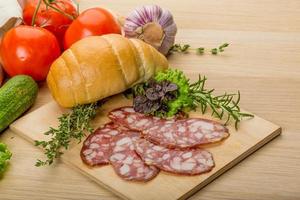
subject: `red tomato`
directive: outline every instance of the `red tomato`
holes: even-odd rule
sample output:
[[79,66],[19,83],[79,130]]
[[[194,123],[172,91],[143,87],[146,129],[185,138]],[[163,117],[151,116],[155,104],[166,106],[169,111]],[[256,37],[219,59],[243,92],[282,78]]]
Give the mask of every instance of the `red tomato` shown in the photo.
[[4,74],[3,73],[1,65],[0,67],[0,88],[2,83],[2,82],[4,78]]
[[[63,46],[63,38],[66,30],[71,23],[77,16],[77,11],[75,6],[71,0],[57,0],[49,3],[54,7],[71,16],[68,17],[60,13],[49,7],[47,8],[43,0],[42,1],[40,7],[36,16],[35,23],[36,26],[42,27],[48,30],[54,34],[57,38],[62,48]],[[31,25],[32,20],[33,16],[38,4],[38,0],[29,0],[25,5],[23,12],[23,19],[26,25]],[[49,0],[45,1],[50,2]]]
[[67,30],[65,34],[64,41],[64,45],[65,49],[69,48],[72,44],[81,39],[85,37],[90,36],[100,35],[112,33],[121,34],[121,28],[120,26],[113,15],[108,11],[102,8],[92,8],[86,10],[79,15],[71,24]]
[[2,39],[0,50],[0,54],[3,67],[6,72],[11,76],[19,74],[24,74],[32,76],[35,80],[39,81],[45,79],[49,70],[50,66],[55,59],[60,55],[60,50],[58,42],[55,36],[50,32],[43,28],[21,25],[10,30],[6,33]]

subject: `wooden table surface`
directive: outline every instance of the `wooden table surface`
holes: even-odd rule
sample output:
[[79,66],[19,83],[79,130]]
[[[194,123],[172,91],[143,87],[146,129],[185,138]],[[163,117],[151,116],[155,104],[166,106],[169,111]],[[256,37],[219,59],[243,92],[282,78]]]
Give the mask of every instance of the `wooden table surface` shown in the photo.
[[[208,86],[214,88],[218,91],[235,91],[239,89],[242,95],[242,107],[283,127],[282,135],[278,137],[197,193],[190,199],[271,199],[300,199],[300,75],[300,0],[294,0],[187,0],[183,1],[167,0],[160,1],[126,0],[103,1],[93,0],[81,0],[81,10],[97,5],[107,7],[125,16],[135,6],[150,3],[156,3],[170,10],[173,14],[179,28],[177,41],[191,44],[196,47],[201,46],[212,48],[224,42],[230,43],[230,47],[221,55],[215,56],[207,54],[202,56],[192,55],[175,55],[170,57],[171,66],[191,72],[205,74],[209,79]],[[9,169],[0,182],[0,199],[81,199],[114,199],[118,198],[95,183],[62,163],[58,163],[54,166],[38,168],[34,166],[35,160],[43,155],[41,151],[9,130],[0,135],[0,140],[7,143],[13,154]],[[45,84],[41,83],[38,99],[34,106],[29,112],[41,106],[49,101],[51,97]]]

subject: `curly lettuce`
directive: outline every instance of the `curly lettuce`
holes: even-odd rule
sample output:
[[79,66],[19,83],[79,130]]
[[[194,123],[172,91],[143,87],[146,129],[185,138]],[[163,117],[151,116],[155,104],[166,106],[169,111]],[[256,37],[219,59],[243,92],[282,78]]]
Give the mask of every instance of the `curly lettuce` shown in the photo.
[[193,98],[189,95],[191,94],[190,89],[189,79],[184,75],[182,71],[172,69],[168,69],[168,70],[160,72],[158,72],[154,78],[157,81],[162,81],[167,80],[171,82],[176,84],[178,87],[178,94],[177,99],[167,102],[168,109],[167,116],[169,117],[173,116],[184,109],[185,108],[190,108],[194,107],[193,102]]
[[8,150],[7,145],[3,144],[5,143],[0,143],[0,175],[2,175],[6,169],[8,164],[8,159],[9,161],[12,155],[12,153]]

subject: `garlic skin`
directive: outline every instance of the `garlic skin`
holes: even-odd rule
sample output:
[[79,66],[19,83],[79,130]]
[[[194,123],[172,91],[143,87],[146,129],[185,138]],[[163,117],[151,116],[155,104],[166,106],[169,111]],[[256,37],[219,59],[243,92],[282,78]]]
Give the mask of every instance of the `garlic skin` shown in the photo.
[[136,38],[140,39],[154,47],[163,54],[166,55],[174,43],[175,42],[175,38],[177,31],[177,27],[175,23],[172,15],[169,11],[162,8],[156,5],[148,5],[137,8],[132,12],[127,17],[124,24],[124,28],[125,36],[129,38]]

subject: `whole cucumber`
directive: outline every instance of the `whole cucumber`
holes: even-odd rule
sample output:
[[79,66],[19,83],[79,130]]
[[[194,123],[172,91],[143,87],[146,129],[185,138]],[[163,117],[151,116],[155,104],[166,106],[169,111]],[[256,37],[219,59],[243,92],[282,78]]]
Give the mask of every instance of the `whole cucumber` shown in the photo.
[[29,76],[25,75],[18,75],[13,77],[4,84],[0,89],[0,133],[11,124],[15,120],[24,113],[27,109],[31,107],[35,100],[37,96],[38,90],[38,86],[36,82]]

